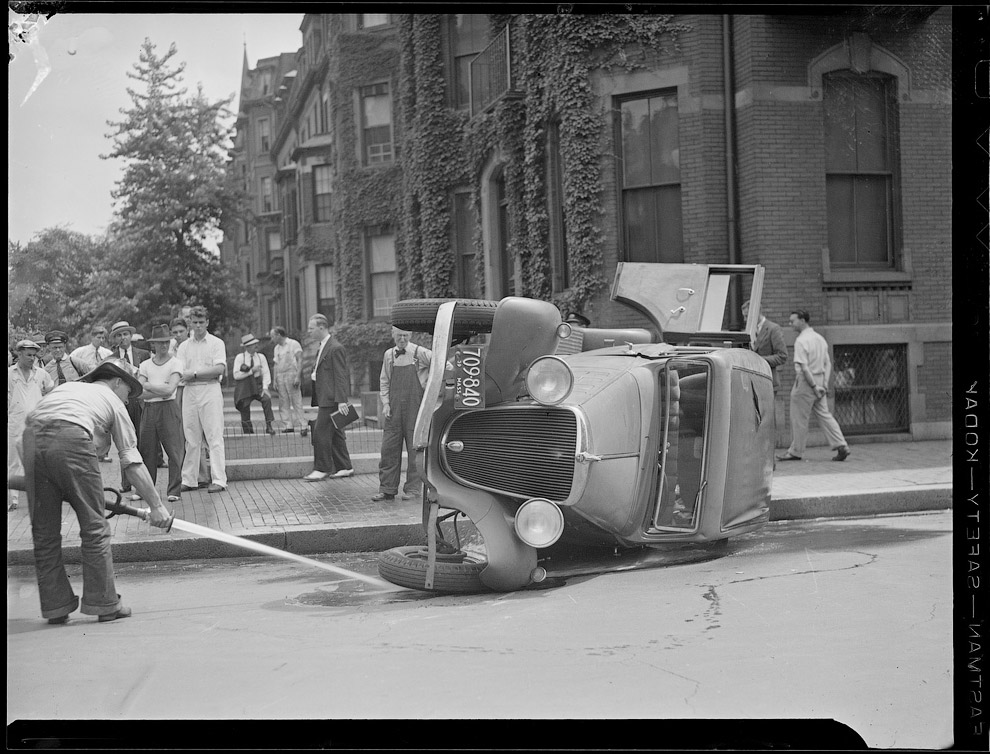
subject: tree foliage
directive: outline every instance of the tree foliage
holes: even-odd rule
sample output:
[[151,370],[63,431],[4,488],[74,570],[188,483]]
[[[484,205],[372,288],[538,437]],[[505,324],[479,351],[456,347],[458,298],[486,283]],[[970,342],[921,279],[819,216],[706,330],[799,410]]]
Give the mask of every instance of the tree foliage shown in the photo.
[[184,304],[202,304],[210,310],[212,330],[220,334],[239,328],[250,312],[249,294],[221,264],[215,248],[224,214],[240,211],[245,197],[226,176],[227,151],[230,145],[230,128],[225,123],[231,98],[211,102],[199,87],[191,97],[181,85],[185,65],[172,62],[177,50],[173,43],[164,55],[156,55],[156,46],[146,38],[133,71],[126,74],[142,86],[126,89],[132,103],[120,121],[108,121],[114,148],[102,158],[125,160],[124,172],[113,193],[116,204],[107,265],[92,280],[101,290],[102,311],[96,314],[105,319],[126,319],[140,329],[146,329]]
[[85,304],[90,298],[97,270],[105,263],[108,247],[105,238],[93,238],[64,227],[48,228],[37,234],[25,245],[8,241],[8,327],[16,333],[33,334],[53,329],[63,330],[72,337],[76,337],[88,330],[90,310]]

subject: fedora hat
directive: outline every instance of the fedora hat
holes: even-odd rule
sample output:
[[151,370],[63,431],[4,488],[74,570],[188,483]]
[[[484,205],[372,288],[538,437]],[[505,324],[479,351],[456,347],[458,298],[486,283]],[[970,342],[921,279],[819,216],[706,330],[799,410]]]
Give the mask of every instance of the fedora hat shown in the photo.
[[53,330],[49,332],[45,335],[45,342],[49,344],[56,343],[60,343],[64,344],[68,342],[68,337],[65,332]]
[[133,334],[135,332],[135,328],[129,325],[128,321],[119,321],[112,326],[110,333],[112,335],[121,332],[127,331]]
[[16,350],[21,350],[31,348],[40,351],[41,347],[35,341],[28,339],[21,339],[16,345]]
[[241,346],[246,347],[261,342],[253,334],[249,333],[241,338]]
[[101,380],[107,380],[120,377],[129,386],[129,399],[133,400],[142,394],[143,388],[139,380],[130,373],[127,368],[123,367],[119,361],[114,359],[109,359],[100,363],[91,371],[79,378],[79,381],[92,383]]
[[146,340],[151,343],[158,342],[170,342],[171,340],[170,327],[166,324],[161,324],[153,326],[150,337]]

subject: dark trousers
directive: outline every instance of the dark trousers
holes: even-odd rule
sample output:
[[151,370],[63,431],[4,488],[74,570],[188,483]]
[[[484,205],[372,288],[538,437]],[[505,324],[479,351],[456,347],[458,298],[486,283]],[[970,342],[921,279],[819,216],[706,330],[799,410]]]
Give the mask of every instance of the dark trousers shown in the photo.
[[320,406],[312,433],[314,449],[314,470],[327,473],[331,473],[352,468],[346,441],[345,430],[335,427],[330,417],[337,410],[336,406],[326,407]]
[[240,399],[235,406],[241,416],[241,425],[242,431],[246,434],[254,433],[253,426],[251,420],[251,404],[256,400],[261,403],[263,411],[265,417],[266,427],[270,427],[274,419],[274,415],[270,396],[266,395],[259,395]]
[[180,409],[175,399],[166,401],[145,403],[142,415],[142,423],[138,447],[153,482],[157,481],[158,459],[159,450],[163,447],[168,456],[169,467],[167,495],[180,495],[182,462],[184,458],[185,442]]
[[61,532],[63,500],[68,501],[79,522],[83,583],[81,612],[91,615],[113,614],[120,608],[120,600],[115,588],[111,546],[111,529],[105,518],[102,476],[99,459],[92,437],[80,426],[66,421],[57,421],[41,425],[28,424],[23,436],[25,475],[34,549],[34,555],[42,615],[46,618],[62,617],[74,611],[80,605],[64,569]]

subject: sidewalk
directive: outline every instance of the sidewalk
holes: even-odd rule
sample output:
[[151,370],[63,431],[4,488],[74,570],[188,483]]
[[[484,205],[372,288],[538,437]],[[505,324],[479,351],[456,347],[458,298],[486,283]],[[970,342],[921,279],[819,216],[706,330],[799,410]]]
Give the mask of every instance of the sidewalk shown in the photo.
[[[182,499],[170,507],[176,518],[301,554],[372,551],[425,542],[420,501],[396,499],[388,504],[369,500],[378,490],[378,473],[360,473],[348,478],[308,484],[297,478],[231,481],[226,492],[208,495],[205,490],[183,494]],[[772,489],[771,520],[841,516],[860,516],[926,510],[944,510],[952,507],[951,440],[854,444],[848,461],[833,464],[828,447],[809,448],[804,461],[778,463]],[[119,562],[248,556],[251,551],[174,529],[169,533],[153,528],[133,516],[112,517],[114,559]],[[8,566],[33,564],[31,535],[25,495],[22,491],[19,509],[8,513]],[[64,506],[62,535],[66,562],[79,562],[79,527],[70,507]],[[102,465],[106,486],[119,486],[120,470],[116,460]],[[158,487],[164,498],[166,473],[159,469]],[[141,501],[132,503],[126,495],[123,501],[136,507],[145,507]]]

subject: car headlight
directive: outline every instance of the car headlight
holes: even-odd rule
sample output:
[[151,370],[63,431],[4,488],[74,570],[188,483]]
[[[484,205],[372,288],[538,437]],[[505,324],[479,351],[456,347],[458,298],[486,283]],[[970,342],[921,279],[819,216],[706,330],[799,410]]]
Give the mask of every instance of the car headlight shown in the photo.
[[544,405],[555,405],[563,401],[570,394],[573,384],[573,374],[569,366],[557,356],[543,356],[533,361],[529,368],[526,379],[527,387],[530,396],[538,402]]
[[523,542],[533,547],[540,548],[548,547],[556,542],[563,532],[564,518],[561,509],[554,503],[548,500],[540,498],[534,498],[521,505],[516,513],[514,521],[515,532]]

